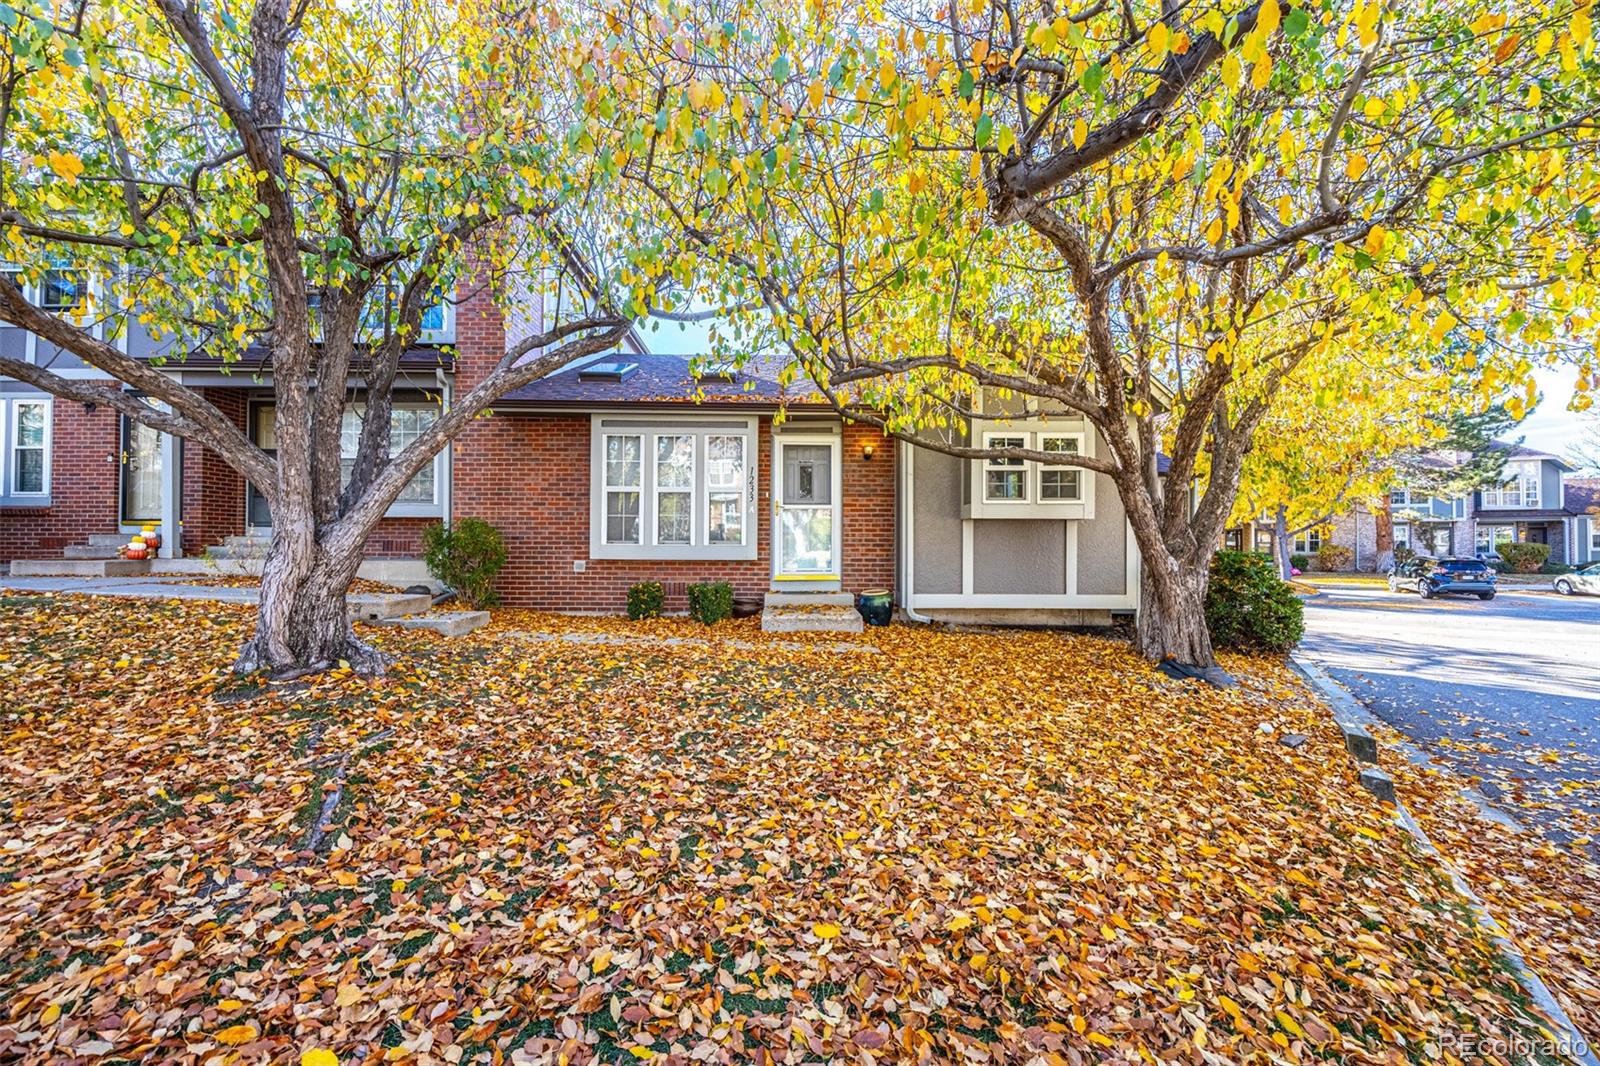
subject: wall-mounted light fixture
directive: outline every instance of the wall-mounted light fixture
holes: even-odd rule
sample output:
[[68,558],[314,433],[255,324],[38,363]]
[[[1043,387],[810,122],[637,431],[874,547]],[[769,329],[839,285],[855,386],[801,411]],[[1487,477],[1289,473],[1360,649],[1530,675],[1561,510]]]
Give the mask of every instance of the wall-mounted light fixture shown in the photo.
[[862,454],[863,460],[868,462],[872,461],[875,453],[875,445],[869,442],[862,445]]

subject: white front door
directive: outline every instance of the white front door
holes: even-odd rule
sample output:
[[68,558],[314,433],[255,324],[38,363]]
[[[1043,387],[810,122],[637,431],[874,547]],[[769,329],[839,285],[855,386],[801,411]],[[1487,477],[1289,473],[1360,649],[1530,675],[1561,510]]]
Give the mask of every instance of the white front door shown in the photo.
[[775,444],[776,504],[775,529],[776,533],[775,578],[781,581],[837,581],[839,576],[839,545],[840,445],[838,437],[779,436]]

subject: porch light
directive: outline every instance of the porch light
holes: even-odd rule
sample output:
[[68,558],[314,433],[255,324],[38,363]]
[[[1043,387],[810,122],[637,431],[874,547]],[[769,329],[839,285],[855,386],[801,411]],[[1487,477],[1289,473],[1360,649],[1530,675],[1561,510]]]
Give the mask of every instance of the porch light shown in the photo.
[[875,452],[875,445],[870,442],[862,444],[862,454],[863,460],[869,462],[873,459]]

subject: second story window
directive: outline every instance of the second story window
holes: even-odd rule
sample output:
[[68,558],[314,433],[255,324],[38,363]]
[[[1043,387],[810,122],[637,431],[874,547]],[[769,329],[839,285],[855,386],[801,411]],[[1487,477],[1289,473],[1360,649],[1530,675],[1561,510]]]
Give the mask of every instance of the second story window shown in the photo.
[[39,305],[43,310],[58,313],[78,310],[86,305],[87,277],[84,271],[70,268],[52,268],[44,273],[40,288]]
[[[984,460],[984,499],[990,502],[1025,502],[1027,498],[1027,478],[1024,460],[1015,458],[999,458],[991,457]],[[1028,437],[987,434],[984,438],[984,447],[991,449],[1014,448],[1028,448]]]

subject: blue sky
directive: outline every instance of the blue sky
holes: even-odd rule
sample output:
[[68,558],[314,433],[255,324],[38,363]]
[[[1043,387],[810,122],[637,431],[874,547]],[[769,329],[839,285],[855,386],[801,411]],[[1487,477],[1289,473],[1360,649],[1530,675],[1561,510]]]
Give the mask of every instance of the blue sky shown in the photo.
[[1569,410],[1567,406],[1573,394],[1577,371],[1571,364],[1558,367],[1541,369],[1536,375],[1542,398],[1537,408],[1517,428],[1512,435],[1521,435],[1528,447],[1559,455],[1563,453],[1582,436],[1587,418]]

